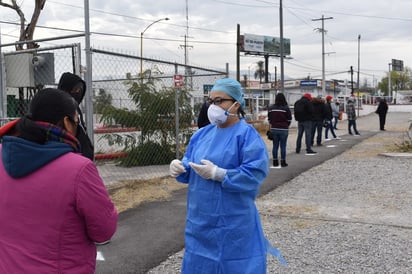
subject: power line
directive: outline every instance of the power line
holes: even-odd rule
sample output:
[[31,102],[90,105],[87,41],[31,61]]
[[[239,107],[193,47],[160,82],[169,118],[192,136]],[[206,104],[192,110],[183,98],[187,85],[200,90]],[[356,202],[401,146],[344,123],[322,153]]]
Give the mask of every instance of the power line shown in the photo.
[[[147,22],[152,22],[152,19],[146,19],[138,17],[123,14],[96,9],[94,9],[90,8],[91,11],[98,13],[110,15],[125,18]],[[191,26],[192,27],[189,26],[190,29],[220,33],[232,33],[232,31],[226,31],[211,29],[199,27]],[[53,1],[48,0],[47,2],[50,2],[55,4],[67,6],[76,8],[81,9],[83,9],[83,7],[59,2]],[[186,30],[187,25],[181,25],[177,24],[160,22],[160,24],[165,24],[178,27],[181,28],[185,28]]]
[[[133,38],[140,39],[140,36],[134,35],[128,35],[112,33],[100,32],[91,32],[92,34],[106,36],[110,36],[128,38]],[[36,28],[48,29],[53,30],[64,31],[81,33],[85,31],[79,30],[69,29],[65,28],[49,27],[38,25],[37,24]],[[236,43],[234,42],[220,42],[195,40],[191,40],[192,43],[205,44],[212,44],[229,45],[233,45]],[[145,40],[153,40],[162,41],[177,42],[181,43],[185,41],[183,40],[175,39],[159,38],[155,38],[145,37]],[[16,25],[20,25],[19,23],[9,22],[0,20],[0,23],[7,24]],[[0,35],[5,36],[5,33]]]

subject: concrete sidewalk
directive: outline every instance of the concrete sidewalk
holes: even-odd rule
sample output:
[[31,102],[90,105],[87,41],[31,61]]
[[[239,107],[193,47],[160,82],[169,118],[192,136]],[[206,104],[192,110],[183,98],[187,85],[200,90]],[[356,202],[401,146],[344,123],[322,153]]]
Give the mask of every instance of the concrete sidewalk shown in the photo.
[[[281,250],[289,266],[283,267],[271,257],[268,258],[268,273],[412,273],[412,225],[411,221],[412,201],[410,170],[412,160],[407,158],[385,158],[376,153],[386,144],[401,141],[408,124],[410,113],[388,113],[387,131],[378,131],[377,115],[372,114],[358,119],[358,126],[361,136],[348,136],[343,129],[346,121],[341,122],[338,133],[343,139],[326,142],[324,146],[313,148],[319,153],[314,156],[293,153],[296,139],[291,129],[288,145],[288,168],[270,169],[270,174],[261,189],[261,195],[257,202],[265,232],[269,240]],[[180,273],[183,242],[183,231],[185,219],[185,190],[175,192],[172,200],[145,204],[121,214],[117,232],[111,244],[97,248],[105,261],[98,260],[96,273]]]

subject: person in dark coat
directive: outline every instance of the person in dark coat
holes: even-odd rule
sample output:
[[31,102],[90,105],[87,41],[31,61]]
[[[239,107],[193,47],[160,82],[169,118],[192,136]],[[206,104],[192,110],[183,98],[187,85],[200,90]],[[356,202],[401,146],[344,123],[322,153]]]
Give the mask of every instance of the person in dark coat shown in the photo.
[[386,117],[388,110],[388,106],[386,100],[387,99],[381,99],[377,109],[376,112],[379,116],[380,130],[384,131],[385,129]]
[[298,132],[296,144],[296,153],[300,153],[303,134],[305,132],[306,154],[311,155],[316,154],[316,152],[312,150],[312,128],[313,112],[312,97],[310,93],[305,93],[301,98],[295,102],[294,107],[294,113],[295,119],[298,123]]
[[[79,105],[80,105],[85,95],[86,91],[86,85],[84,81],[78,76],[74,74],[69,72],[64,72],[61,77],[58,84],[58,89],[59,89],[68,93],[74,98]],[[79,121],[76,138],[79,140],[81,147],[81,154],[86,157],[93,161],[94,159],[94,148],[92,143],[88,135],[85,123],[81,109],[78,107],[77,111],[79,115]]]
[[325,117],[325,103],[321,96],[317,96],[319,97],[313,98],[312,102],[314,111],[313,113],[312,128],[312,146],[314,145],[315,137],[316,134],[316,144],[319,146],[323,145],[322,144],[322,136],[323,124]]

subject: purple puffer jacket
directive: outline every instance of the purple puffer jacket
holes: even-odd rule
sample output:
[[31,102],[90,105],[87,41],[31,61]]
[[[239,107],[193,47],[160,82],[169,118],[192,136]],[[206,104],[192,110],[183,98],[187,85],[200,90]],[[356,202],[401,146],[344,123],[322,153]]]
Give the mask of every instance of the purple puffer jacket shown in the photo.
[[[0,273],[94,273],[96,261],[96,247],[94,242],[102,242],[110,239],[116,230],[118,214],[115,208],[93,162],[86,158],[70,152],[55,159],[24,177],[12,178],[6,171],[1,159],[0,162]],[[2,148],[0,144],[0,153]]]

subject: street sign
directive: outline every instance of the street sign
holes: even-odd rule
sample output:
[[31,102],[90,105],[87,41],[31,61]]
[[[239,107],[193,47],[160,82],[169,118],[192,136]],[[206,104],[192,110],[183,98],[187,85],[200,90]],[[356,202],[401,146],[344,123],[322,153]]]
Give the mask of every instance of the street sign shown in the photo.
[[403,71],[403,61],[401,60],[392,59],[392,70],[395,71]]
[[300,86],[303,87],[315,87],[319,86],[318,84],[318,80],[301,80],[300,82]]
[[271,83],[261,83],[260,86],[261,89],[270,89],[271,87]]
[[174,86],[177,87],[182,87],[184,83],[183,82],[183,75],[179,74],[175,74],[173,77],[174,81]]
[[209,92],[212,90],[213,86],[214,85],[208,84],[204,84],[203,87],[203,91],[208,93]]

